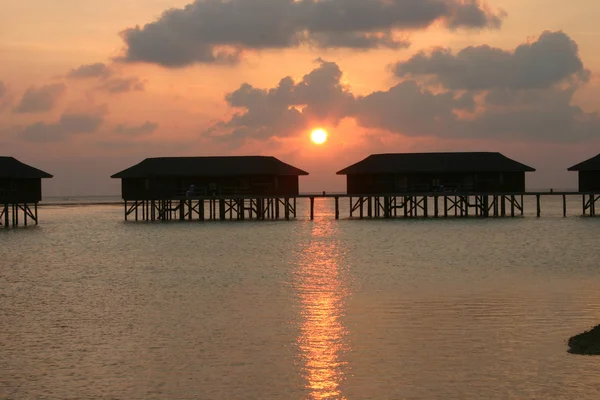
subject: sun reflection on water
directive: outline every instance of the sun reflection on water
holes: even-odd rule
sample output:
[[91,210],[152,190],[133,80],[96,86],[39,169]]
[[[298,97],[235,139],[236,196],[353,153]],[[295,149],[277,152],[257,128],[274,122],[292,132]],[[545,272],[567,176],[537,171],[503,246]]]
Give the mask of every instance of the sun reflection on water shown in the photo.
[[345,312],[345,300],[348,292],[340,266],[342,254],[336,240],[334,223],[327,221],[320,221],[313,224],[312,240],[302,254],[296,279],[301,311],[301,334],[298,340],[299,349],[304,365],[303,371],[312,399],[344,399],[340,389],[347,366],[342,357],[344,352],[348,350],[346,338],[346,329],[341,319]]

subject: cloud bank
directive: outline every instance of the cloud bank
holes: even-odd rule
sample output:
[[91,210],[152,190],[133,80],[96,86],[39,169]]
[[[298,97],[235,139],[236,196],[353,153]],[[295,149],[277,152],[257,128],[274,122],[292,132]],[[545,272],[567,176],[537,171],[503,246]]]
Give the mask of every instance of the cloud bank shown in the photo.
[[481,138],[559,142],[578,142],[600,137],[600,116],[596,113],[588,113],[573,104],[573,96],[578,87],[587,82],[589,74],[579,56],[577,45],[564,32],[544,32],[534,41],[525,43],[510,51],[487,46],[469,47],[454,54],[449,49],[435,49],[429,53],[421,53],[393,65],[392,69],[401,82],[386,90],[377,91],[364,96],[357,96],[341,83],[342,71],[336,63],[319,60],[319,66],[296,83],[291,77],[283,78],[275,88],[261,89],[245,84],[226,96],[227,103],[238,111],[229,119],[216,124],[208,133],[236,143],[243,139],[262,139],[295,135],[310,127],[326,124],[334,126],[344,118],[354,118],[359,126],[370,129],[384,130],[406,136],[450,138]]
[[182,67],[197,63],[233,63],[238,62],[243,49],[278,49],[309,45],[319,48],[348,48],[352,49],[399,48],[408,46],[406,39],[397,39],[393,33],[423,29],[437,22],[444,23],[449,29],[466,28],[500,28],[503,13],[494,11],[481,0],[247,0],[197,0],[183,8],[166,10],[156,21],[124,30],[122,34],[125,46],[122,61],[155,63],[167,67]]
[[491,89],[526,89],[545,88],[571,77],[581,81],[587,80],[590,72],[585,70],[579,57],[577,44],[564,33],[546,31],[534,42],[521,44],[513,52],[488,46],[468,47],[454,54],[448,49],[438,48],[429,53],[421,52],[407,60],[396,63],[393,67],[394,72],[399,78],[429,76],[448,89],[482,90]]

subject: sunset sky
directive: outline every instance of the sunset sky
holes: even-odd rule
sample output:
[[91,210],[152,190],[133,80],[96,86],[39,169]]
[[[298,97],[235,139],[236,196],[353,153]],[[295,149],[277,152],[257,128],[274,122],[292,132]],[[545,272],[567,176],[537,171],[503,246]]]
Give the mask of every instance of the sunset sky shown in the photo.
[[[600,57],[599,0],[488,0],[298,0],[4,0],[0,17],[0,155],[12,156],[55,175],[44,183],[44,196],[98,195],[119,193],[119,183],[108,176],[150,156],[273,155],[311,174],[301,178],[301,191],[344,191],[346,182],[334,173],[374,152],[499,151],[538,170],[526,176],[528,189],[575,188],[576,176],[565,168],[600,153]],[[323,128],[329,132],[327,143],[316,145],[309,140],[312,129]]]

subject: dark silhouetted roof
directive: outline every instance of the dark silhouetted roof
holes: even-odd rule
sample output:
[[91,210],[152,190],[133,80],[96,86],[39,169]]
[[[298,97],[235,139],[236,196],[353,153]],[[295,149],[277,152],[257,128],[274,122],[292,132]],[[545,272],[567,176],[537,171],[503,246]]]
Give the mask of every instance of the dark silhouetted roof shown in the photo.
[[365,159],[338,172],[337,175],[370,174],[409,173],[450,172],[516,172],[535,171],[535,169],[508,158],[498,152],[457,152],[455,153],[413,153],[379,154],[371,155]]
[[52,178],[52,175],[33,167],[23,163],[12,157],[0,156],[0,178],[26,179],[47,178]]
[[568,171],[600,171],[600,154],[596,156],[584,161],[569,168],[568,167]]
[[270,175],[284,176],[295,175],[308,175],[308,173],[283,162],[274,157],[264,156],[221,156],[217,157],[172,157],[148,158],[138,164],[111,176],[111,178],[136,178],[159,177],[206,176],[247,176]]

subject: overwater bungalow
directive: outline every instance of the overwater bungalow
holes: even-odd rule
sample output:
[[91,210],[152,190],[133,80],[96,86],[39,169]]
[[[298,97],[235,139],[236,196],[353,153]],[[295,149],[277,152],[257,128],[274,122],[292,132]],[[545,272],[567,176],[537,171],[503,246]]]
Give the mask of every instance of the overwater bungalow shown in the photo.
[[[210,157],[173,157],[149,158],[110,177],[122,179],[122,197],[125,201],[125,218],[133,213],[137,221],[139,209],[144,220],[184,219],[192,219],[195,215],[201,220],[205,219],[205,201],[209,203],[207,219],[225,219],[227,214],[231,218],[279,218],[279,204],[284,205],[284,216],[296,215],[295,198],[299,193],[299,177],[308,173],[270,156],[212,156]],[[127,201],[134,201],[130,208]]]
[[12,157],[6,156],[0,156],[0,225],[7,227],[11,224],[14,226],[19,225],[19,218],[21,215],[23,224],[27,225],[29,218],[37,224],[38,220],[37,207],[42,198],[42,190],[41,179],[54,177],[52,175],[29,165],[23,163]]
[[600,192],[600,154],[568,168],[568,171],[578,171],[578,192]]
[[525,173],[535,171],[535,169],[496,152],[458,152],[454,153],[404,153],[371,155],[363,160],[341,170],[337,174],[347,176],[347,195],[368,195],[416,192],[418,193],[445,192],[449,191],[467,193],[471,192],[484,193],[521,193],[525,191]]
[[122,180],[122,198],[128,200],[171,198],[188,194],[194,196],[232,195],[293,196],[299,194],[299,176],[309,174],[304,171],[283,162],[274,157],[264,156],[219,156],[215,157],[172,157],[148,158],[133,166],[111,176]]

